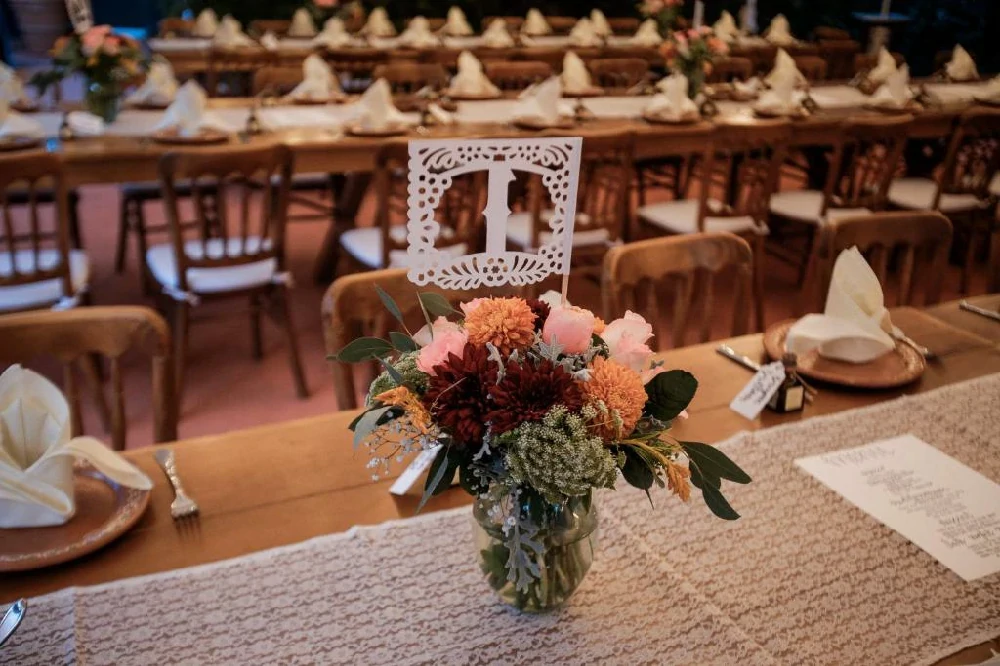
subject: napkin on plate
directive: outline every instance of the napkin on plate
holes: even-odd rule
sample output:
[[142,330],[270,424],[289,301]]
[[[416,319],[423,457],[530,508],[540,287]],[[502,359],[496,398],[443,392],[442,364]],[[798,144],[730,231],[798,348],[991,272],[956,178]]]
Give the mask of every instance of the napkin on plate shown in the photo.
[[659,46],[663,40],[660,34],[656,20],[650,18],[642,22],[635,34],[631,39],[630,43],[636,46],[651,47]]
[[563,70],[561,75],[563,92],[570,94],[586,93],[594,88],[590,74],[581,58],[574,51],[567,51],[564,57],[563,64]]
[[205,129],[216,129],[222,131],[229,130],[222,121],[207,109],[208,101],[206,93],[194,80],[185,83],[178,91],[174,101],[165,111],[162,120],[155,126],[154,130],[176,129],[181,136],[195,136]]
[[266,50],[272,52],[277,51],[280,46],[279,40],[273,31],[267,31],[259,40],[260,45]]
[[160,104],[168,104],[173,101],[177,93],[179,85],[170,62],[163,58],[157,57],[150,62],[145,82],[131,94],[127,97],[126,102],[133,103]]
[[786,349],[801,356],[815,349],[824,358],[861,364],[874,360],[895,348],[895,342],[891,334],[893,328],[878,279],[857,248],[842,251],[835,263],[825,307],[824,314],[811,314],[799,320],[789,329],[786,340]]
[[449,93],[456,96],[489,96],[498,97],[500,93],[499,89],[484,74],[481,62],[469,51],[463,51],[459,56],[457,62],[457,73],[452,79],[449,86]]
[[796,86],[801,85],[808,85],[807,79],[798,69],[794,60],[783,48],[779,48],[775,58],[775,63],[772,70],[765,78],[765,82],[769,85],[775,85],[772,83],[780,78],[792,78]]
[[249,46],[253,46],[256,43],[244,33],[240,22],[231,16],[227,15],[222,20],[213,38],[213,44],[220,47],[228,48]]
[[581,18],[573,27],[569,35],[569,43],[574,46],[581,47],[591,47],[601,45],[602,41],[600,36],[595,30],[593,24],[589,18]]
[[342,19],[334,17],[327,20],[324,24],[323,29],[312,41],[314,46],[325,46],[329,48],[341,48],[350,44],[353,40],[352,36],[347,32],[346,27]]
[[506,22],[502,19],[494,19],[489,24],[482,36],[482,42],[484,46],[491,48],[506,48],[513,47],[515,43],[513,38],[509,33]]
[[105,133],[106,125],[102,118],[92,113],[84,111],[71,111],[66,116],[66,122],[75,137],[97,137],[101,136]]
[[455,124],[457,121],[455,115],[445,110],[437,102],[433,102],[428,105],[427,110],[436,123],[440,125],[448,125]]
[[737,93],[746,97],[756,96],[762,89],[764,85],[760,78],[755,76],[745,81],[736,80],[732,82],[733,90]]
[[393,104],[391,88],[385,79],[379,79],[369,87],[354,106],[353,118],[363,127],[370,130],[382,129],[394,124],[404,123],[409,124],[406,118]]
[[905,64],[887,77],[885,81],[872,96],[869,103],[876,106],[898,109],[902,109],[913,99],[914,95],[909,85],[909,66]]
[[683,74],[678,72],[661,79],[656,86],[660,92],[652,98],[644,111],[644,115],[650,115],[671,121],[680,121],[699,117],[699,110],[695,102],[688,97],[688,78]]
[[733,17],[730,12],[723,10],[719,19],[713,26],[713,30],[716,36],[727,42],[733,42],[739,35],[739,30]]
[[523,34],[530,36],[538,36],[547,35],[552,33],[552,29],[539,9],[531,7],[528,11],[521,30]]
[[318,55],[312,54],[303,61],[303,81],[299,84],[287,96],[292,99],[317,100],[330,100],[343,95],[338,78],[329,65]]
[[412,19],[403,33],[401,33],[397,41],[401,45],[413,48],[432,48],[440,45],[440,40],[431,32],[429,22],[424,16],[417,16]]
[[387,11],[384,7],[374,7],[370,13],[366,22],[361,31],[363,33],[375,37],[391,37],[396,35],[395,28],[389,19]]
[[0,376],[0,529],[54,526],[66,523],[75,513],[73,466],[74,459],[84,460],[114,482],[127,487],[148,490],[152,488],[151,480],[141,471],[92,437],[70,438],[70,412],[67,400],[56,386],[40,375],[14,364]]
[[897,67],[895,59],[885,47],[881,47],[878,53],[877,58],[876,66],[867,73],[866,78],[872,83],[878,84],[882,83],[892,74],[897,71]]
[[787,115],[798,112],[802,105],[802,98],[796,94],[796,79],[788,74],[773,78],[770,89],[762,94],[753,105],[753,109],[762,113],[780,115]]
[[312,15],[306,8],[303,7],[296,10],[293,15],[288,31],[288,36],[294,38],[312,38],[317,34],[316,27]]
[[450,36],[469,36],[474,34],[474,30],[469,23],[464,12],[460,7],[453,6],[448,9],[446,21],[442,29],[443,33]]
[[210,38],[214,36],[219,28],[219,22],[216,13],[211,9],[205,9],[198,14],[192,32],[195,37]]
[[968,52],[960,45],[956,45],[951,59],[945,66],[946,74],[950,80],[958,82],[977,80],[979,77],[977,66]]
[[771,43],[777,45],[787,45],[796,41],[790,31],[790,25],[787,19],[784,15],[780,14],[773,18],[766,35],[766,39]]
[[521,120],[539,122],[545,124],[554,125],[563,117],[572,117],[574,113],[572,106],[562,101],[562,84],[559,76],[554,76],[541,83],[525,91],[520,97],[513,114],[514,120]]
[[987,81],[983,87],[983,91],[978,97],[986,99],[996,98],[1000,99],[1000,76],[997,76]]
[[44,130],[40,123],[34,119],[21,114],[10,108],[8,101],[4,99],[0,99],[0,137],[14,137],[18,136],[39,137],[44,137]]
[[0,62],[0,98],[11,104],[24,100],[25,96],[23,84],[14,69],[4,63]]
[[596,34],[605,37],[611,36],[613,32],[608,22],[604,13],[600,9],[594,8],[590,14],[590,21]]

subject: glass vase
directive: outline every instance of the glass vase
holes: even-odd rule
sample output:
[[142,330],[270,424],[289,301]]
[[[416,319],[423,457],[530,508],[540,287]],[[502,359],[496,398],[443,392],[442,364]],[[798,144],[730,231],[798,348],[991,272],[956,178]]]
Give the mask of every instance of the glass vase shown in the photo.
[[701,92],[704,86],[706,76],[704,66],[700,61],[693,66],[687,68],[684,73],[688,80],[688,97],[695,101]]
[[85,104],[88,111],[101,118],[106,123],[110,124],[116,119],[120,110],[121,96],[120,87],[115,83],[90,80],[87,84],[85,94]]
[[[598,515],[592,493],[557,503],[548,502],[536,495],[522,495],[520,500],[507,493],[488,493],[478,498],[473,508],[475,540],[480,566],[488,583],[504,603],[528,613],[544,613],[561,607],[578,588],[592,565],[597,542]],[[513,514],[521,517],[516,521],[512,519]]]

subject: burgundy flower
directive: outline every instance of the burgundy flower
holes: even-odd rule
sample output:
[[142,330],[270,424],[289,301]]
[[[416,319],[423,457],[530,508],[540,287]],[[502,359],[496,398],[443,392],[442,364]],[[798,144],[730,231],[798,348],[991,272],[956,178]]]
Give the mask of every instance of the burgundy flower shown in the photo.
[[461,357],[451,353],[445,361],[436,366],[434,375],[430,376],[427,390],[423,397],[424,403],[440,427],[450,433],[456,446],[477,445],[483,438],[486,428],[484,415],[489,408],[489,392],[496,382],[497,368],[496,363],[489,360],[487,349],[466,343]]
[[554,405],[563,404],[571,411],[580,410],[584,399],[581,389],[572,376],[561,367],[548,360],[544,360],[536,364],[508,362],[504,378],[492,390],[492,405],[484,420],[490,422],[494,433],[506,432],[527,421],[540,421]]

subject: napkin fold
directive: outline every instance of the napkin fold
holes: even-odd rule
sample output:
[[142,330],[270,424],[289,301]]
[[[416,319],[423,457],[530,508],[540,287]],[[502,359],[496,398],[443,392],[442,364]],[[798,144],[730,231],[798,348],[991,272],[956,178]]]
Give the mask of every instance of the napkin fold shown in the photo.
[[881,47],[878,53],[877,58],[876,66],[867,73],[866,78],[872,83],[879,84],[884,82],[889,76],[897,71],[897,67],[895,59],[885,47]]
[[450,36],[470,36],[474,34],[474,30],[469,23],[464,12],[460,7],[453,6],[448,9],[446,21],[442,29],[443,33]]
[[179,85],[170,62],[163,58],[157,57],[151,61],[148,69],[146,79],[142,85],[126,98],[126,103],[165,104],[170,104],[176,96]]
[[457,73],[452,79],[449,86],[449,92],[456,96],[491,96],[496,97],[500,96],[500,90],[484,75],[482,63],[469,51],[463,51],[459,56],[457,62]]
[[409,124],[408,119],[393,105],[391,88],[385,79],[381,78],[369,87],[354,106],[353,118],[364,128],[370,130],[383,129],[390,125],[402,123]]
[[772,80],[770,89],[761,95],[753,105],[753,109],[762,113],[781,115],[787,115],[798,112],[802,105],[802,96],[796,94],[796,81],[795,77],[784,75]]
[[514,120],[532,121],[551,125],[555,124],[563,117],[572,117],[574,113],[572,106],[562,101],[562,82],[558,76],[553,76],[541,83],[525,91],[520,97],[513,114]]
[[790,31],[790,25],[788,20],[782,13],[773,18],[767,31],[766,38],[770,43],[777,45],[789,45],[796,41]]
[[791,78],[794,82],[794,86],[804,86],[808,85],[807,79],[799,70],[794,60],[783,48],[779,48],[775,58],[775,63],[771,72],[765,78],[765,82],[772,87],[778,79]]
[[329,65],[318,55],[312,54],[303,61],[303,81],[299,84],[287,96],[292,99],[321,100],[329,100],[339,97],[343,94],[338,78]]
[[303,7],[296,10],[293,15],[288,31],[288,36],[294,38],[312,38],[317,34],[316,27],[312,15],[306,8]]
[[210,38],[214,36],[219,28],[219,22],[216,13],[211,9],[204,9],[197,16],[192,32],[193,36],[204,38]]
[[11,104],[19,102],[25,99],[24,87],[22,82],[15,70],[4,63],[0,62],[0,98]]
[[274,32],[269,30],[258,40],[261,47],[270,52],[276,52],[280,47],[280,42]]
[[878,88],[870,100],[870,104],[882,107],[900,109],[904,107],[913,99],[914,95],[909,85],[909,72],[908,65],[904,64],[886,78],[885,82]]
[[581,47],[589,47],[600,46],[602,42],[601,36],[595,31],[594,26],[589,18],[580,18],[570,31],[568,38],[571,45]]
[[872,361],[895,348],[895,342],[891,334],[893,327],[888,311],[885,307],[882,289],[875,274],[856,247],[842,251],[836,260],[823,314],[811,314],[801,319],[789,329],[785,344],[788,351],[801,355],[816,349],[823,358],[860,364]]
[[643,21],[634,35],[630,40],[630,43],[636,46],[651,47],[659,46],[663,40],[659,32],[659,28],[655,19],[650,18]]
[[688,97],[688,79],[683,73],[677,72],[661,79],[656,86],[659,91],[650,101],[644,111],[644,115],[650,115],[671,121],[681,121],[699,117],[699,110],[695,102]]
[[431,32],[429,20],[422,16],[416,16],[409,23],[406,29],[400,35],[397,42],[401,45],[413,48],[433,48],[440,45],[440,40]]
[[92,437],[70,438],[70,412],[67,400],[56,386],[40,375],[14,364],[0,376],[0,528],[6,529],[53,526],[63,524],[73,516],[75,511],[73,464],[75,459],[85,460],[114,482],[127,487],[148,490],[152,488],[152,482],[144,473]]
[[229,131],[222,120],[208,110],[208,98],[206,93],[194,80],[185,83],[178,91],[174,101],[165,111],[162,120],[155,126],[154,130],[176,129],[181,136],[194,136],[206,129],[216,129],[222,131]]
[[347,32],[344,20],[334,17],[327,20],[324,24],[322,31],[314,38],[312,42],[314,46],[324,46],[330,48],[342,48],[352,43],[354,38]]
[[561,75],[563,92],[571,95],[581,93],[585,93],[593,89],[592,78],[583,61],[574,51],[567,51],[564,57],[562,74]]
[[491,48],[507,48],[515,46],[514,38],[509,33],[506,22],[502,19],[494,19],[489,24],[482,36],[482,42],[484,46]]
[[739,30],[733,16],[729,11],[723,10],[722,14],[713,26],[713,30],[716,36],[727,42],[734,42],[739,35]]
[[744,81],[736,80],[732,82],[733,90],[737,93],[746,97],[756,96],[764,86],[763,82],[756,76]]
[[252,46],[256,43],[244,33],[240,22],[231,16],[228,15],[223,18],[216,31],[213,38],[213,44],[219,47],[228,48]]
[[106,125],[102,118],[94,114],[84,111],[71,111],[66,116],[66,122],[75,137],[97,137],[105,135]]
[[436,102],[433,102],[428,105],[427,110],[436,123],[440,125],[448,125],[455,124],[457,121],[454,115],[444,109]]
[[590,12],[590,21],[596,34],[603,37],[611,36],[613,32],[602,10],[595,8]]
[[1000,98],[1000,76],[996,76],[987,82],[984,87],[984,91],[980,96],[987,99],[994,98]]
[[977,80],[979,77],[978,69],[970,54],[960,45],[955,45],[951,60],[946,64],[945,69],[947,75],[950,80],[958,82]]
[[521,30],[523,34],[530,36],[540,36],[547,35],[552,33],[552,29],[539,9],[535,8],[530,8],[527,13]]
[[366,22],[361,31],[363,33],[375,37],[391,37],[396,35],[396,29],[390,20],[387,12],[384,7],[374,7],[370,13]]
[[33,118],[23,115],[12,109],[6,99],[0,99],[0,137],[16,137],[20,136],[35,137],[44,137],[44,130],[41,124]]

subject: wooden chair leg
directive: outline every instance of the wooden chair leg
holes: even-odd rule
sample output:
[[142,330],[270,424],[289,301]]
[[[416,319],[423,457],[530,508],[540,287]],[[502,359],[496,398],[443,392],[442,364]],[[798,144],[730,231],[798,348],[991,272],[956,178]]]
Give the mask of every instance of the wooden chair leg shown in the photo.
[[996,293],[1000,292],[1000,222],[993,220],[993,227],[990,233],[990,246],[987,264],[987,293]]
[[259,293],[250,295],[250,318],[251,340],[252,358],[257,361],[261,360],[263,356],[263,347],[261,323],[261,306]]
[[123,193],[119,214],[119,229],[116,244],[114,269],[116,274],[120,274],[124,271],[127,254],[127,246],[129,233],[132,227],[130,223],[130,209],[133,202],[130,198]]
[[190,310],[190,304],[183,301],[173,301],[170,306],[172,313],[171,321],[174,346],[174,359],[175,403],[179,415],[183,402],[183,392],[188,342]]
[[287,288],[283,286],[276,286],[271,293],[272,306],[270,310],[277,324],[283,328],[286,333],[290,367],[298,397],[304,399],[309,398],[309,392],[302,366],[299,351],[298,341],[291,314],[290,301]]
[[968,227],[968,235],[966,251],[961,271],[960,292],[963,296],[969,295],[971,286],[971,279],[974,265],[975,265],[978,235],[976,225],[976,220],[972,219]]
[[764,306],[765,300],[764,296],[765,292],[765,286],[763,264],[765,252],[763,235],[755,234],[752,244],[754,255],[753,273],[754,271],[754,293],[755,317],[756,331],[761,332],[765,331],[765,324],[766,320]]
[[79,195],[78,191],[74,189],[69,192],[68,197],[68,219],[70,238],[75,249],[83,249],[84,245],[80,226],[79,207]]

